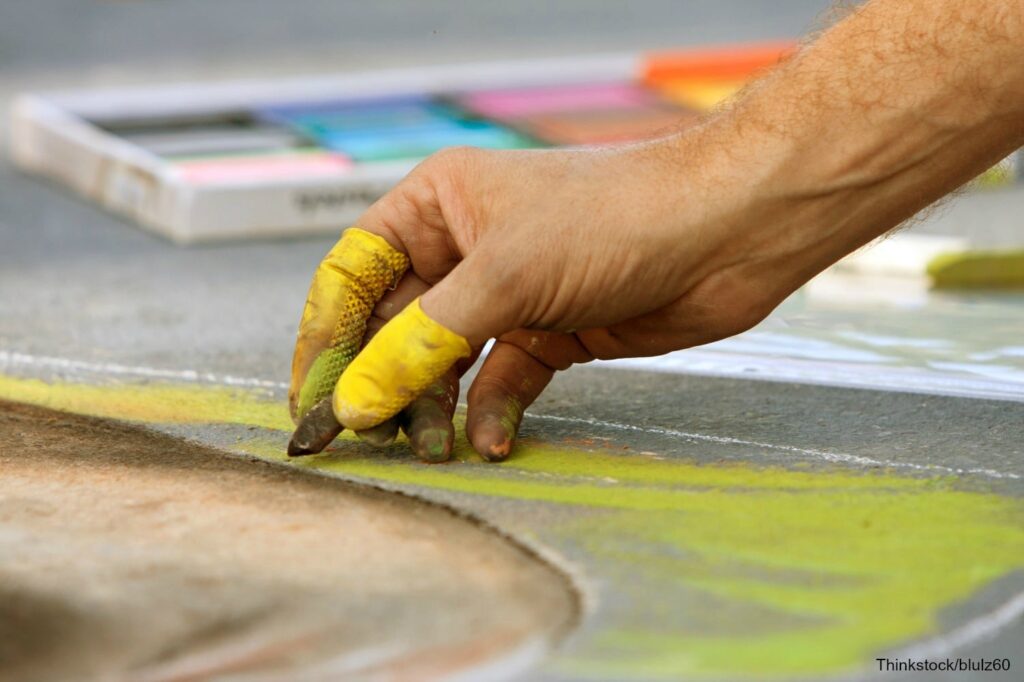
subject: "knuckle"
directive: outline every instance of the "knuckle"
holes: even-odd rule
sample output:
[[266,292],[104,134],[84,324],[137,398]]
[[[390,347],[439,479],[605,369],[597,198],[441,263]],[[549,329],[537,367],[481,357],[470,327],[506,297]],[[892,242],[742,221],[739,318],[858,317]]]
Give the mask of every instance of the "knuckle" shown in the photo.
[[515,387],[505,377],[498,375],[478,375],[473,382],[467,395],[467,400],[471,403],[475,403],[479,404],[481,400],[486,399],[503,400],[508,396],[515,395]]
[[472,146],[451,146],[443,149],[433,154],[421,165],[427,167],[438,170],[464,170],[466,165],[487,154],[487,151]]
[[410,226],[444,232],[447,230],[447,218],[468,194],[469,186],[481,165],[479,160],[491,152],[470,147],[449,147],[435,153],[416,166],[401,182],[370,208],[368,212],[377,223],[405,238],[416,239],[416,234],[410,234]]
[[360,221],[365,224],[374,226],[383,231],[396,236],[401,242],[406,243],[415,237],[413,228],[429,221],[438,214],[436,186],[428,175],[410,174],[382,198],[371,206]]

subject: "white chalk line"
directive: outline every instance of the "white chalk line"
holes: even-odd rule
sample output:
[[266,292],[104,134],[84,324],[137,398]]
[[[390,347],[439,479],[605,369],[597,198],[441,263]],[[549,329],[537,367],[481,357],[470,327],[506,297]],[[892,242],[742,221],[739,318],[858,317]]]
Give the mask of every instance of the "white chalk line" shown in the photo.
[[834,463],[854,464],[871,467],[900,468],[960,475],[969,474],[999,479],[1020,479],[1024,476],[1015,473],[998,471],[985,468],[957,468],[938,465],[876,459],[863,456],[783,445],[779,445],[724,436],[719,436],[664,428],[633,425],[594,419],[570,417],[530,413],[526,416],[545,420],[583,424],[595,427],[626,431],[643,432],[693,441],[733,445],[739,445],[806,455]]
[[906,648],[898,652],[894,657],[916,660],[926,660],[944,657],[949,652],[994,636],[1002,629],[1010,625],[1024,614],[1024,592],[1020,592],[995,610],[971,620],[950,631]]
[[[693,441],[758,448],[807,456],[829,462],[874,467],[892,468],[957,475],[974,475],[996,479],[1020,480],[1024,475],[983,468],[957,468],[940,465],[884,460],[850,454],[753,441],[726,436],[720,436],[656,427],[634,425],[595,419],[528,413],[528,418],[579,424],[599,428],[646,433]],[[83,372],[122,376],[132,376],[188,382],[218,384],[236,387],[254,387],[272,389],[288,389],[288,383],[269,380],[190,370],[172,370],[104,362],[91,362],[51,356],[41,356],[0,350],[0,367],[18,365],[73,372]]]
[[[958,469],[936,465],[926,465],[904,462],[892,462],[854,455],[751,441],[725,436],[718,436],[664,428],[633,425],[602,420],[539,414],[529,414],[531,418],[626,431],[643,432],[695,441],[748,446],[812,456],[829,462],[940,471],[947,473],[965,473],[997,478],[1021,479],[1022,475],[985,469]],[[192,370],[170,370],[113,363],[99,363],[49,356],[38,356],[0,350],[0,367],[17,365],[116,375],[179,380],[185,382],[281,389],[287,389],[289,384],[264,379],[240,377]],[[902,657],[917,659],[943,656],[947,653],[993,636],[1000,630],[1010,625],[1024,614],[1024,591],[991,612],[978,617],[951,631],[907,648],[900,653]]]
[[30,366],[62,371],[96,373],[101,374],[175,380],[191,383],[207,383],[220,384],[235,387],[250,387],[280,389],[288,389],[288,384],[274,381],[191,370],[171,370],[103,362],[91,362],[51,356],[38,356],[0,350],[0,366]]

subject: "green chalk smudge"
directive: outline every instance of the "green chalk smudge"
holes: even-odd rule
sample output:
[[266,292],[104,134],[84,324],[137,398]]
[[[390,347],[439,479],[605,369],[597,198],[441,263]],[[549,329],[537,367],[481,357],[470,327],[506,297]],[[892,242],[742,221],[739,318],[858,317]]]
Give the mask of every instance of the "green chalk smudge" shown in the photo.
[[[810,676],[841,672],[869,664],[876,654],[937,633],[941,611],[966,600],[992,582],[1024,569],[1024,500],[960,488],[958,478],[915,478],[886,472],[854,473],[840,468],[802,471],[748,464],[703,465],[685,461],[522,443],[513,458],[501,464],[484,464],[460,436],[450,465],[338,453],[302,460],[294,465],[413,490],[431,489],[545,505],[573,513],[547,515],[550,522],[532,529],[544,541],[570,548],[602,573],[598,577],[617,591],[602,607],[607,626],[555,660],[559,672],[571,677],[673,679],[688,676],[724,678]],[[292,426],[283,405],[251,391],[192,386],[92,386],[0,377],[0,397],[79,413],[153,423],[247,424],[281,432],[280,443],[263,436],[239,444],[238,451],[271,460],[285,461],[283,443]],[[667,612],[665,604],[688,604],[685,614]]]

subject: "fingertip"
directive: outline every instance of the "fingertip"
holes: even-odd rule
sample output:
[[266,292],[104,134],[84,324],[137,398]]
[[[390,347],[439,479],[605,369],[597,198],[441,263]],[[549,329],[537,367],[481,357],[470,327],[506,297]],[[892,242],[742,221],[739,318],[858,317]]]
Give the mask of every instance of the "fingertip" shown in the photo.
[[312,279],[301,318],[293,357],[289,390],[289,406],[293,420],[305,415],[312,407],[331,394],[340,375],[357,353],[373,308],[387,290],[401,280],[409,265],[409,257],[379,236],[357,228],[346,230],[318,266]]
[[372,427],[355,433],[364,442],[375,447],[385,447],[394,443],[398,433],[399,427],[397,419],[393,418]]
[[511,419],[492,413],[478,415],[469,428],[469,437],[475,451],[488,462],[500,462],[508,458],[514,444],[517,430],[516,425]]
[[[397,408],[387,413],[382,414],[374,408],[380,403],[384,402],[382,398],[378,398],[372,403],[366,397],[371,390],[364,391],[361,396],[363,399],[359,405],[345,399],[346,394],[351,392],[342,391],[340,382],[332,401],[332,406],[335,417],[344,427],[356,432],[361,432],[369,430],[381,424],[395,414]],[[370,402],[370,408],[365,404]]]
[[439,426],[419,429],[414,432],[410,440],[414,454],[420,459],[429,463],[439,463],[448,461],[451,455],[454,438],[454,432],[449,421],[447,427]]
[[312,408],[300,421],[287,446],[287,452],[290,457],[294,457],[319,453],[325,449],[342,431],[342,427],[334,417],[329,399],[325,399]]

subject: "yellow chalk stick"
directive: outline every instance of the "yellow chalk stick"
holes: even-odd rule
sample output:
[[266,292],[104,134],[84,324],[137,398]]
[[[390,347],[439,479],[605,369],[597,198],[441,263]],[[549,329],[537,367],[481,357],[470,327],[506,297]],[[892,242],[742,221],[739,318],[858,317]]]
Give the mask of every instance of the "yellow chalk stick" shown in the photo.
[[935,257],[928,263],[927,272],[936,288],[1024,288],[1024,250],[1016,249],[982,251],[981,250],[942,254]]

